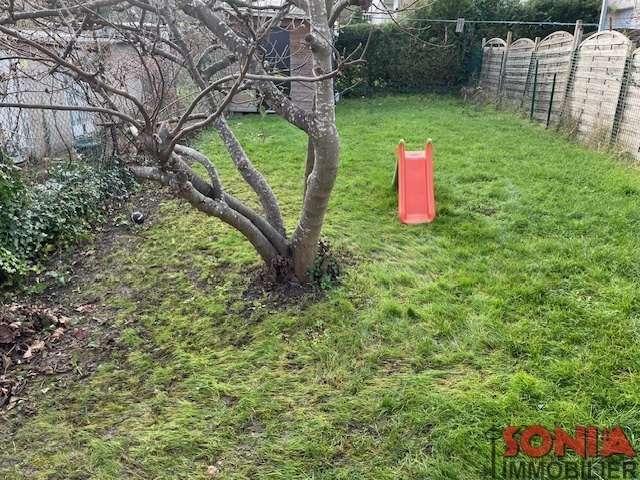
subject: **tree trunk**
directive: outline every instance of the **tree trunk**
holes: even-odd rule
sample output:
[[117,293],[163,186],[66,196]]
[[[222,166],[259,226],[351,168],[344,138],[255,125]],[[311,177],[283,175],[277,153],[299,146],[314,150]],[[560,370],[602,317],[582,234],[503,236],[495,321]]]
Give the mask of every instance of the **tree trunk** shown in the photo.
[[305,165],[304,181],[303,202],[306,197],[307,191],[307,184],[310,176],[313,170],[315,162],[315,149],[313,139],[309,136],[308,142],[307,155]]
[[[3,102],[0,107],[60,111],[76,111],[101,115],[114,134],[116,128],[131,142],[133,170],[140,177],[172,187],[175,195],[186,200],[195,208],[230,225],[244,235],[279,279],[296,277],[302,283],[309,282],[309,273],[317,259],[320,236],[339,167],[339,137],[335,123],[334,80],[342,69],[362,61],[341,57],[334,47],[332,25],[348,5],[369,6],[368,0],[294,0],[271,5],[233,0],[210,2],[195,0],[149,2],[136,0],[90,0],[46,8],[38,2],[22,2],[17,6],[10,0],[9,14],[0,13],[0,35],[9,39],[5,46],[22,60],[16,64],[16,75],[30,75],[24,68],[32,62],[40,65],[43,75],[57,82],[52,75],[64,77],[61,87],[69,80],[79,85],[86,97],[86,105],[53,104],[44,100],[40,103]],[[288,237],[277,197],[265,177],[252,162],[224,117],[225,111],[237,93],[246,89],[257,90],[274,111],[308,136],[304,192],[300,216],[294,232]],[[311,28],[306,40],[311,50],[313,73],[283,76],[273,64],[264,61],[264,40],[290,16],[292,7],[302,10]],[[256,195],[260,206],[253,208],[227,192],[214,162],[202,153],[181,144],[184,139],[208,127],[216,130],[242,180]],[[278,87],[283,81],[302,82],[314,88],[313,107],[310,111],[297,105]],[[96,32],[107,31],[110,39],[127,48],[127,61],[105,62],[106,46],[97,34],[89,41],[94,26]],[[196,90],[189,104],[183,108],[178,99],[178,83],[184,73],[188,73]],[[38,30],[46,19],[47,27],[60,41],[53,43],[24,33]],[[121,24],[120,15],[108,19],[103,15],[113,10],[131,12],[131,20]],[[226,51],[224,60],[216,60],[212,47],[202,50],[203,44],[212,44]],[[137,85],[141,80],[153,94],[141,97],[130,86]],[[81,27],[74,35],[65,34],[74,21]],[[205,167],[204,175],[192,167],[193,161]],[[157,20],[157,29],[147,28],[152,18]],[[44,93],[51,93],[43,82]]]
[[[335,184],[339,163],[339,137],[335,122],[335,107],[333,79],[315,83],[316,120],[310,131],[310,138],[313,148],[313,167],[306,183],[306,190],[301,217],[292,239],[293,258],[295,275],[301,281],[306,283],[309,279],[308,275],[316,260],[319,240],[331,193]],[[313,31],[307,38],[312,50],[314,74],[320,76],[332,70],[332,33],[328,23],[325,2],[309,2],[309,14]]]

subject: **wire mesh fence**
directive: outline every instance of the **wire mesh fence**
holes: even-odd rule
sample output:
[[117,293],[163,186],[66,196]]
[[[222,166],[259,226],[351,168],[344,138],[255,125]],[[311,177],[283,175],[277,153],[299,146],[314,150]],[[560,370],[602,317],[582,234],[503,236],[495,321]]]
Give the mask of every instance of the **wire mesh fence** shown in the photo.
[[[117,129],[122,133],[127,125],[113,116],[88,110],[113,105],[112,110],[134,116],[140,113],[140,108],[152,113],[158,122],[173,118],[183,107],[177,91],[177,70],[169,62],[157,61],[150,57],[141,57],[139,52],[127,45],[107,39],[79,47],[75,55],[84,55],[83,59],[92,62],[91,71],[100,72],[106,83],[116,86],[127,95],[114,95],[107,100],[84,82],[48,63],[7,52],[0,48],[0,152],[18,162],[60,155],[103,157],[117,154],[124,135],[114,135]],[[100,55],[95,53],[95,45],[101,45]]]
[[572,65],[574,65],[575,36],[567,32],[557,32],[540,41],[533,57],[533,63],[525,91],[524,104],[531,118],[549,124],[558,122],[562,113],[567,90],[570,82]]
[[598,143],[607,142],[611,139],[613,133],[614,125],[617,121],[618,104],[627,66],[627,60],[632,50],[632,43],[626,36],[617,32],[602,32],[592,36],[585,40],[577,51],[577,56],[574,66],[570,89],[566,104],[567,113],[576,123],[576,133],[582,139]]
[[80,111],[61,111],[44,108],[24,108],[2,105],[63,105],[71,107],[86,105],[83,93],[75,83],[55,73],[41,71],[41,66],[20,64],[20,60],[10,61],[0,61],[0,147],[4,153],[18,162],[59,154],[90,151],[94,153],[99,147],[100,131],[94,114]]
[[628,62],[624,85],[622,91],[621,100],[618,105],[619,112],[617,116],[618,122],[614,127],[615,141],[629,151],[633,153],[636,158],[640,158],[640,50],[636,50]]
[[[616,143],[640,158],[640,48],[634,52],[632,41],[622,33],[611,31],[596,33],[582,41],[582,32],[578,27],[574,35],[567,32],[556,32],[541,40],[522,39],[510,44],[506,41],[501,52],[497,38],[485,46],[480,86],[487,97],[517,106],[532,119],[550,125],[563,125],[585,142],[599,146]],[[506,56],[500,70],[496,75],[497,54]]]

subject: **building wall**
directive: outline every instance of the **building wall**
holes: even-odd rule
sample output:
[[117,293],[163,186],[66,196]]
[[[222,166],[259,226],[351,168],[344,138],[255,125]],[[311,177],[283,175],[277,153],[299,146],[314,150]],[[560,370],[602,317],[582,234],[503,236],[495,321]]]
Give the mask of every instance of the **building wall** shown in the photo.
[[410,8],[415,6],[416,4],[414,0],[373,0],[371,6],[364,16],[370,23],[379,25],[389,23],[399,18],[397,17]]
[[[282,22],[281,27],[289,31],[290,67],[291,75],[302,76],[312,76],[312,58],[310,49],[305,41],[305,37],[310,33],[310,27],[307,21],[300,19],[289,19]],[[292,82],[290,86],[290,97],[296,105],[308,110],[313,109],[313,84],[303,82]],[[255,91],[246,91],[235,96],[229,107],[229,111],[243,113],[254,113],[258,111],[259,105]],[[237,72],[237,65],[233,65],[215,75],[218,78]],[[225,57],[226,53],[223,49],[215,50],[216,61]]]
[[600,30],[608,30],[611,26],[615,29],[640,29],[640,1],[636,0],[607,0],[603,2],[603,11],[601,17]]
[[[5,107],[0,109],[0,143],[10,156],[19,161],[46,156],[73,148],[72,113],[67,112],[39,109],[22,109]],[[42,104],[58,104],[67,105],[71,96],[69,82],[60,75],[49,75],[46,67],[36,62],[24,60],[20,62],[5,60],[0,62],[0,101],[7,103]]]
[[[93,113],[76,111],[58,111],[42,109],[23,109],[0,107],[0,144],[18,161],[64,154],[96,141],[91,139],[98,134],[100,118]],[[18,66],[12,61],[0,61],[0,102],[32,104],[78,106],[87,104],[86,97],[81,88],[63,74],[50,74],[49,69],[38,62],[22,60]],[[151,86],[146,73],[140,65],[140,60],[130,47],[120,44],[111,44],[104,47],[107,81],[128,92],[149,106],[153,106],[158,99],[155,91]],[[133,104],[115,96],[114,101],[122,111],[135,115],[139,113]],[[175,84],[166,89],[168,100],[176,97]],[[153,63],[149,62],[150,73],[154,76]],[[173,77],[165,70],[165,78]],[[167,112],[168,117],[173,112]]]
[[[310,49],[305,41],[305,37],[310,33],[310,27],[308,22],[295,21],[295,29],[291,30],[290,37],[291,59],[291,75],[298,76],[312,76],[312,57]],[[292,82],[290,96],[295,104],[309,111],[313,109],[314,86],[312,83],[296,82]]]

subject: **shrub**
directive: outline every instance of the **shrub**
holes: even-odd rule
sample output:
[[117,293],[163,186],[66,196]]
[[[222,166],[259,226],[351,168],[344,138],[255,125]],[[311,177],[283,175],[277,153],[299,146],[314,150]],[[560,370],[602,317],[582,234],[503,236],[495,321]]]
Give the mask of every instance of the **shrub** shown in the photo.
[[369,24],[358,24],[342,29],[336,45],[338,50],[348,55],[362,45],[368,45],[365,58],[366,64],[349,69],[338,79],[338,91],[359,95],[368,95],[378,92],[401,92],[405,93],[443,90],[462,83],[467,79],[466,60],[467,51],[464,36],[455,34],[449,29],[447,46],[442,45],[445,33],[438,29],[434,30],[418,31],[413,34],[403,26],[392,24],[376,27]]
[[129,171],[118,162],[98,167],[79,163],[54,164],[48,171],[44,182],[33,184],[27,183],[11,160],[0,161],[0,283],[11,277],[28,272],[48,253],[61,246],[65,246],[89,233],[93,225],[105,219],[110,203],[125,199],[135,186],[135,181]]

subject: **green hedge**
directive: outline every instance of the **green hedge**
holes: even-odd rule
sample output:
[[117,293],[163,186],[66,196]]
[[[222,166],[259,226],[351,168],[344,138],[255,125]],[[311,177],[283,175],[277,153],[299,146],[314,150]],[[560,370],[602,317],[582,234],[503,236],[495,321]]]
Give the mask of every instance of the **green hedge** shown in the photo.
[[466,36],[453,33],[453,28],[449,28],[447,46],[443,46],[445,35],[444,28],[421,30],[412,30],[399,27],[394,24],[377,27],[367,24],[360,24],[342,29],[335,45],[340,52],[348,55],[370,39],[365,58],[367,64],[350,68],[338,78],[338,91],[357,95],[368,95],[379,92],[404,93],[443,90],[464,83],[469,75],[468,61],[470,50]]

